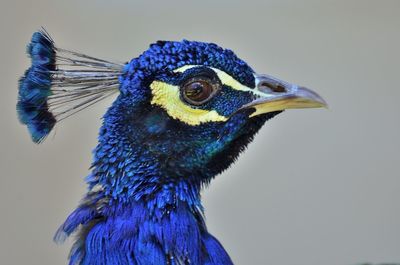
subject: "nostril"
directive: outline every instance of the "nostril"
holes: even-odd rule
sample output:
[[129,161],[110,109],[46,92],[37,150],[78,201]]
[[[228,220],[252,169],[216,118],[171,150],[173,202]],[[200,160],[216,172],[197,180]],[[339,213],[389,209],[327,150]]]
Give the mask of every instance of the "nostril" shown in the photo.
[[285,87],[280,84],[278,84],[275,89],[274,91],[280,93],[282,93],[287,92]]
[[285,87],[282,85],[278,83],[262,82],[261,81],[258,85],[258,88],[261,90],[271,90],[273,92],[278,93],[282,93],[287,92]]

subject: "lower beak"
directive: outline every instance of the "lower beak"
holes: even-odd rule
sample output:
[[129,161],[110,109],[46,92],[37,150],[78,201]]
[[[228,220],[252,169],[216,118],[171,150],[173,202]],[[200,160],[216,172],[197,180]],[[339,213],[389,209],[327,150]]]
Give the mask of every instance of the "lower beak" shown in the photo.
[[327,107],[325,100],[316,93],[309,89],[292,84],[291,84],[268,75],[255,75],[255,82],[256,86],[253,92],[259,96],[256,100],[255,100],[243,106],[242,108],[252,108],[256,110],[249,116],[252,117],[260,114],[289,109],[314,108]]

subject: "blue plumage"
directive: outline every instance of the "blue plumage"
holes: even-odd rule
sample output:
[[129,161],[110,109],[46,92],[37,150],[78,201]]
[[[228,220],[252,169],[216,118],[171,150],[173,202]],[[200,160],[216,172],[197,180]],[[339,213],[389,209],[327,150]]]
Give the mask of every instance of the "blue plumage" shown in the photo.
[[[78,207],[58,230],[54,241],[61,242],[73,233],[78,234],[70,255],[70,264],[94,265],[115,264],[146,265],[167,264],[171,265],[186,264],[212,265],[233,263],[222,246],[206,229],[199,191],[213,178],[232,164],[265,122],[295,102],[297,107],[321,106],[324,102],[308,90],[265,76],[257,76],[251,68],[231,51],[210,43],[187,41],[177,42],[159,41],[138,57],[123,65],[56,48],[50,37],[44,31],[33,34],[28,50],[33,64],[20,81],[18,111],[21,122],[27,125],[34,141],[39,142],[49,133],[60,117],[66,117],[118,91],[119,95],[104,116],[99,135],[99,142],[93,153],[92,173],[86,178],[89,191]],[[67,63],[78,70],[61,69],[59,62]],[[61,103],[65,110],[57,114],[56,110]]]

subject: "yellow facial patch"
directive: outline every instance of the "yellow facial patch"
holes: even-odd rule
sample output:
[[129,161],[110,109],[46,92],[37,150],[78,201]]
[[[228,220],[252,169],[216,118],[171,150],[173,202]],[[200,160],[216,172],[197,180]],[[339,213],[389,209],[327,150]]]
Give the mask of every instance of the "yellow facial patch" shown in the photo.
[[181,101],[179,87],[175,86],[159,81],[153,81],[150,86],[153,96],[151,104],[157,105],[163,108],[172,118],[177,119],[187,124],[192,125],[200,125],[201,123],[212,122],[217,122],[226,121],[227,117],[220,115],[214,110],[206,110],[194,108]]
[[[227,121],[228,118],[219,114],[214,110],[205,110],[192,107],[181,100],[180,93],[180,87],[172,85],[159,81],[153,81],[150,86],[153,96],[151,104],[160,106],[167,111],[168,115],[185,123],[191,125],[197,125],[208,122],[220,122]],[[216,73],[222,84],[228,86],[233,89],[241,91],[248,91],[256,94],[259,92],[240,83],[224,71],[212,67],[208,67]],[[181,73],[189,69],[200,66],[202,65],[186,65],[174,70],[174,72]]]

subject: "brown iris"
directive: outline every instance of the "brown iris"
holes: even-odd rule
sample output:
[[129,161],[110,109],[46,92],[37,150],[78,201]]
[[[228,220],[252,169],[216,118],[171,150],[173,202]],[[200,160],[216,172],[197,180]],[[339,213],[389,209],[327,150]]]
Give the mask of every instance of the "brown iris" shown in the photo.
[[215,90],[213,84],[204,80],[193,80],[191,81],[186,83],[182,88],[182,93],[183,95],[185,100],[189,103],[195,105],[199,105],[204,103],[210,99],[212,95],[213,95]]

